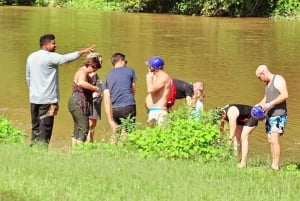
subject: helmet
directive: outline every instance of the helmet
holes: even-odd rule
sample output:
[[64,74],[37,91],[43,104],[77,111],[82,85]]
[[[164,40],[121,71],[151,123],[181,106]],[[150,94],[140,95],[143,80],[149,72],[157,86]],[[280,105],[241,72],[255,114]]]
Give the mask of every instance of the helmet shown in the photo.
[[148,66],[153,68],[154,69],[158,69],[156,70],[161,69],[163,69],[164,63],[163,59],[161,57],[157,56],[154,56],[150,58],[146,63],[147,66],[148,64]]
[[253,107],[251,110],[251,116],[256,119],[258,120],[262,120],[266,118],[266,114],[265,116],[264,112],[261,107],[255,106],[257,107]]

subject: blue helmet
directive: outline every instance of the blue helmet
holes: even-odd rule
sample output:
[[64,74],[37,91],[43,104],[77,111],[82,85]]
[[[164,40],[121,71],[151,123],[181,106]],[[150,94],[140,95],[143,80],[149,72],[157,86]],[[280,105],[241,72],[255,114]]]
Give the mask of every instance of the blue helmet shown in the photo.
[[162,69],[163,69],[164,64],[164,60],[160,57],[158,56],[154,56],[150,58],[146,63],[148,66],[152,68],[157,70]]
[[261,107],[255,106],[257,107],[253,107],[251,110],[251,116],[256,119],[258,120],[262,120],[266,118],[266,114],[265,116],[264,112]]

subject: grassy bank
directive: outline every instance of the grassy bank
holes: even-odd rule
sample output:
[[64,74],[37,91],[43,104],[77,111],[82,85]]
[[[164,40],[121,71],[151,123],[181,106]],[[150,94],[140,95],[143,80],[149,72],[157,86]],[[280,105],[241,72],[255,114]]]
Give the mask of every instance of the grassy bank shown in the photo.
[[220,163],[211,163],[205,164],[186,160],[182,161],[143,159],[131,156],[121,151],[111,149],[109,145],[103,144],[102,148],[82,154],[74,154],[64,153],[59,150],[42,151],[36,148],[30,148],[24,144],[18,145],[1,144],[0,149],[1,164],[0,169],[0,200],[11,201],[77,201],[147,200],[151,201],[160,200],[185,200],[189,201],[194,200],[216,200],[220,201],[237,200],[274,200],[278,201],[299,200],[300,176],[299,168],[283,168],[279,171],[275,172],[269,169],[268,164],[260,161],[250,161],[247,169],[237,169],[235,159]]

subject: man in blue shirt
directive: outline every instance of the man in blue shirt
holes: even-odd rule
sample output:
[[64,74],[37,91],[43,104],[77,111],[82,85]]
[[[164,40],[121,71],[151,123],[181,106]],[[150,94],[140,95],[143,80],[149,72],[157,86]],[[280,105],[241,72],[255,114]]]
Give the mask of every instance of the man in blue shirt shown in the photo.
[[[108,121],[113,132],[116,133],[118,126],[121,125],[121,119],[125,119],[129,117],[129,116],[135,118],[136,116],[136,102],[134,97],[136,89],[136,82],[137,78],[135,72],[132,68],[127,67],[127,62],[124,54],[120,53],[116,53],[112,55],[112,63],[114,67],[111,71],[107,74],[106,79],[103,85],[103,94],[104,106]],[[110,140],[111,144],[116,144],[117,140],[115,135],[113,135]],[[123,137],[126,136],[126,131],[122,130]]]

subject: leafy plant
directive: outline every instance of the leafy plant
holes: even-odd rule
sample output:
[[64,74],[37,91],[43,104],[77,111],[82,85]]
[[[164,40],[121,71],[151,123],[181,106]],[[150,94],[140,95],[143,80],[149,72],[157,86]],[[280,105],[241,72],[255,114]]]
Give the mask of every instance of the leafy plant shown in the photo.
[[7,143],[23,143],[25,140],[26,134],[22,131],[19,129],[13,126],[11,122],[7,119],[2,117],[0,119],[0,144]]
[[128,142],[130,147],[134,147],[141,156],[146,157],[171,158],[172,159],[186,159],[210,161],[213,160],[222,160],[229,157],[231,152],[227,149],[230,149],[225,145],[225,141],[221,140],[218,123],[213,121],[210,119],[212,112],[203,112],[199,121],[196,121],[190,118],[190,110],[186,105],[167,115],[166,122],[163,126],[147,127],[141,130],[138,129],[128,135]]

